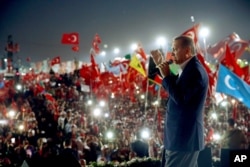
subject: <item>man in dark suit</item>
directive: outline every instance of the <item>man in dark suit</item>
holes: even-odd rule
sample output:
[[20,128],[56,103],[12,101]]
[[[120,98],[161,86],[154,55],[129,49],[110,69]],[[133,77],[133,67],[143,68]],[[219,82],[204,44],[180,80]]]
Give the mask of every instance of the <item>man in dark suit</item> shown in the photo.
[[171,73],[168,62],[156,62],[160,59],[156,59],[158,53],[151,52],[153,58],[163,78],[162,85],[165,90],[169,93],[169,97],[165,119],[164,136],[164,152],[162,165],[166,167],[193,167],[197,166],[197,160],[200,150],[204,149],[203,122],[203,110],[208,88],[208,77],[205,70],[195,55],[195,46],[193,41],[190,37],[184,36],[179,36],[174,39],[173,44],[173,62],[181,66],[182,71],[178,76]]

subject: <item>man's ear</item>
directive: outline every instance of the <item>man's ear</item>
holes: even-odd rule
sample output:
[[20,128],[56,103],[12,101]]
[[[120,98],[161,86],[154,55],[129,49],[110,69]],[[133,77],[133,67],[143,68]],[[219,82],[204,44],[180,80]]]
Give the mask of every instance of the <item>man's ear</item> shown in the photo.
[[191,55],[191,48],[190,47],[186,47],[185,50],[185,54],[187,55]]

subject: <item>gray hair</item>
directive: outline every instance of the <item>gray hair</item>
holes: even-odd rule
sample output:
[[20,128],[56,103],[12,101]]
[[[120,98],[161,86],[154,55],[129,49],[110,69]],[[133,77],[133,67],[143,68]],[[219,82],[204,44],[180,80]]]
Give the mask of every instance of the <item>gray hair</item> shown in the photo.
[[194,41],[191,37],[183,35],[179,36],[178,36],[174,38],[174,41],[179,40],[181,40],[181,43],[182,47],[190,47],[192,55],[195,55],[196,51],[196,50],[195,46]]

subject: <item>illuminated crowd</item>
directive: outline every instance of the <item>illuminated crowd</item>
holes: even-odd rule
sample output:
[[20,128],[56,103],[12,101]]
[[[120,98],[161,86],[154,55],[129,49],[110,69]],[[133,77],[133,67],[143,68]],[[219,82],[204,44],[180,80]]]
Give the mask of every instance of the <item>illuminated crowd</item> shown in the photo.
[[[68,139],[72,140],[72,148],[77,151],[79,163],[84,166],[92,161],[105,162],[112,161],[119,162],[128,161],[136,157],[151,157],[157,159],[161,157],[163,135],[164,106],[167,100],[157,98],[157,95],[148,94],[147,103],[146,98],[139,90],[134,92],[135,100],[131,101],[130,96],[126,94],[118,94],[108,97],[102,99],[97,97],[90,91],[85,92],[81,87],[82,81],[76,70],[74,73],[56,75],[52,72],[46,75],[47,81],[42,83],[42,91],[36,82],[29,86],[20,78],[15,78],[22,86],[19,90],[13,85],[8,87],[7,96],[1,97],[0,110],[0,152],[1,164],[8,166],[20,166],[24,161],[41,165],[47,165],[52,159],[58,155],[64,146],[64,141]],[[206,146],[213,148],[213,157],[219,157],[220,139],[226,129],[226,119],[232,116],[232,107],[228,106],[228,108],[212,105],[207,102],[205,109],[205,128]],[[248,109],[239,103],[237,110],[237,127],[243,130],[248,138],[250,137],[250,114]],[[216,115],[212,112],[216,110]],[[158,103],[154,102],[158,99]]]

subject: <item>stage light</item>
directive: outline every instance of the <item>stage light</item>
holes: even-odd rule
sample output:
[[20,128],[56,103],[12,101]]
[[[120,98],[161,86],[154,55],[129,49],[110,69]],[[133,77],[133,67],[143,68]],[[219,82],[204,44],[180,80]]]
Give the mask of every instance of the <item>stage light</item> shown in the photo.
[[101,109],[99,108],[95,108],[93,111],[93,115],[97,117],[101,115]]
[[103,51],[99,54],[102,56],[106,56],[106,52],[104,51]]
[[22,85],[21,84],[17,84],[16,87],[16,88],[18,91],[22,90]]
[[107,140],[108,139],[110,139],[108,140],[113,139],[114,135],[113,132],[109,131],[106,133]]
[[221,135],[220,135],[217,133],[216,132],[213,136],[213,138],[216,142],[217,141],[221,139]]
[[114,51],[115,54],[119,54],[120,53],[120,49],[119,48],[115,48]]
[[108,118],[109,117],[109,113],[105,113],[104,116],[104,117]]
[[88,100],[87,103],[88,105],[92,105],[92,100]]
[[136,43],[132,43],[134,44],[131,44],[131,50],[134,51],[137,49],[138,45]]
[[166,38],[162,36],[160,38],[159,36],[156,40],[157,45],[161,47],[162,47],[166,45]]
[[18,129],[21,131],[24,130],[24,125],[19,125]]
[[99,102],[99,104],[102,108],[103,107],[106,105],[105,100],[104,102],[103,100]]
[[14,110],[10,110],[7,114],[8,117],[12,119],[13,119],[16,113]]
[[146,128],[142,130],[141,133],[141,137],[144,139],[148,139],[150,137],[150,133],[149,129]]
[[214,111],[211,115],[212,118],[216,120],[217,119],[217,115]]

